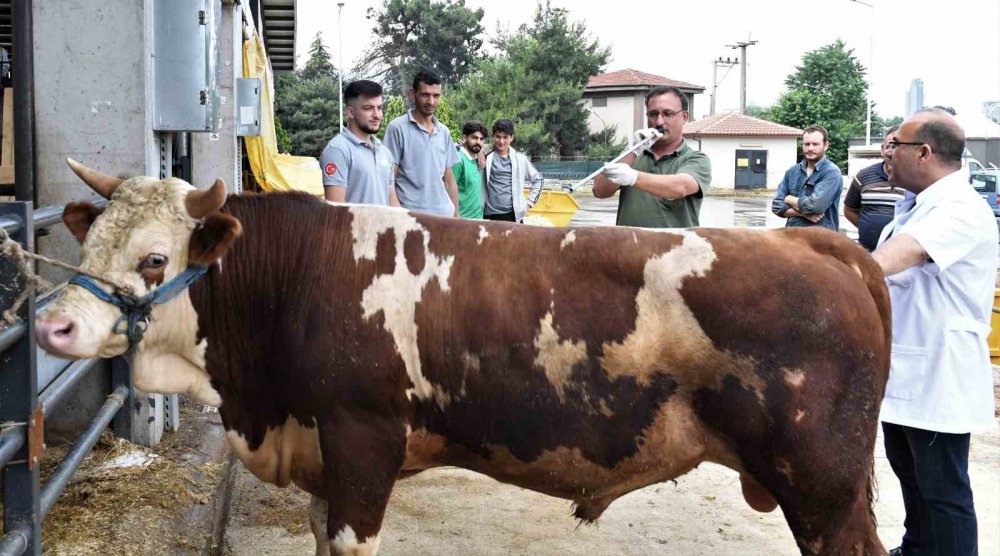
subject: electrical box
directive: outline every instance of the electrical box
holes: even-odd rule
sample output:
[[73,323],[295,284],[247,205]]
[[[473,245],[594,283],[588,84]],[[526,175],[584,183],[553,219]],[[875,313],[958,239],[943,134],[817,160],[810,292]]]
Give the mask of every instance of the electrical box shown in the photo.
[[221,0],[153,0],[152,72],[153,76],[153,130],[159,131],[219,132],[220,124],[220,95],[219,91],[220,59]]
[[236,78],[236,115],[237,119],[236,132],[237,136],[256,136],[260,134],[261,97],[260,92],[261,78]]

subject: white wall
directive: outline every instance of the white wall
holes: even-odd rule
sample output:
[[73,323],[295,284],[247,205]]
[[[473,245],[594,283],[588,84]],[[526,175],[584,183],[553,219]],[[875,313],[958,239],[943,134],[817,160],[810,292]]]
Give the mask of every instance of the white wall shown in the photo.
[[[70,157],[110,175],[154,175],[158,167],[158,155],[151,124],[152,120],[149,89],[151,85],[150,51],[151,23],[151,0],[65,0],[58,2],[33,2],[34,55],[36,184],[40,206],[66,203],[90,197],[94,193],[66,166],[65,157]],[[57,226],[37,243],[41,254],[74,263],[78,260],[78,245],[63,226]],[[66,271],[43,267],[44,277],[55,283],[69,277]]]
[[607,96],[607,107],[593,107],[591,98],[586,99],[587,106],[593,110],[588,117],[589,128],[591,133],[597,133],[603,130],[605,126],[617,126],[615,141],[630,137],[634,130],[635,106],[635,95],[631,93],[625,93],[620,96]]
[[[787,169],[797,162],[797,137],[782,138],[728,137],[708,137],[700,139],[701,149],[710,158],[712,166],[712,187],[733,188],[735,183],[736,150],[765,150],[768,152],[766,184],[768,189],[776,189]],[[689,144],[694,148],[698,148],[699,139],[688,138]]]

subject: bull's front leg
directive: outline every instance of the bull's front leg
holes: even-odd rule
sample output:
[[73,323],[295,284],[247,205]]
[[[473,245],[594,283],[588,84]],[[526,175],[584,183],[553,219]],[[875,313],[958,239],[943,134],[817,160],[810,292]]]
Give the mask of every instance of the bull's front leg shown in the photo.
[[389,498],[405,456],[406,434],[404,424],[396,419],[373,414],[366,410],[337,408],[328,423],[320,425],[320,445],[322,454],[325,492],[327,503],[327,529],[330,556],[368,556],[376,554],[380,541],[379,534]]

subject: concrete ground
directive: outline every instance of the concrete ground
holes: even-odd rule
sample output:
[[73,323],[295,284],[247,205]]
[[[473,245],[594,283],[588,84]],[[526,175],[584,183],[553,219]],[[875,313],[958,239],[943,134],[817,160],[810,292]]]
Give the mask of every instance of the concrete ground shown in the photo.
[[[568,502],[504,484],[478,474],[455,468],[435,469],[398,483],[390,502],[382,533],[381,555],[499,555],[522,554],[554,555],[595,554],[650,555],[654,554],[789,555],[799,554],[780,510],[764,515],[751,510],[742,499],[737,473],[717,465],[704,464],[676,482],[654,485],[630,494],[613,503],[595,526],[578,526]],[[307,512],[308,496],[296,489],[282,489],[262,484],[240,467],[234,487],[222,553],[232,556],[311,554],[314,548]],[[970,471],[979,519],[980,555],[1000,556],[1000,433],[973,436],[970,458]],[[902,534],[903,509],[899,486],[885,458],[880,439],[876,462],[879,491],[876,509],[880,536],[887,549],[897,545]]]

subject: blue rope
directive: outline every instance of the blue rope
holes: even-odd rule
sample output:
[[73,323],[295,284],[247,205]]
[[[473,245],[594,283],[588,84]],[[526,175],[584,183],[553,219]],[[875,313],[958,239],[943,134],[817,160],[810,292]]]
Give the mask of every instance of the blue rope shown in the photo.
[[143,297],[137,297],[116,291],[110,293],[105,291],[94,278],[79,273],[69,280],[69,284],[80,286],[101,300],[116,306],[121,310],[122,314],[116,321],[112,328],[113,333],[127,335],[130,350],[141,341],[148,324],[153,306],[168,302],[188,288],[208,271],[208,266],[191,265],[175,277]]

